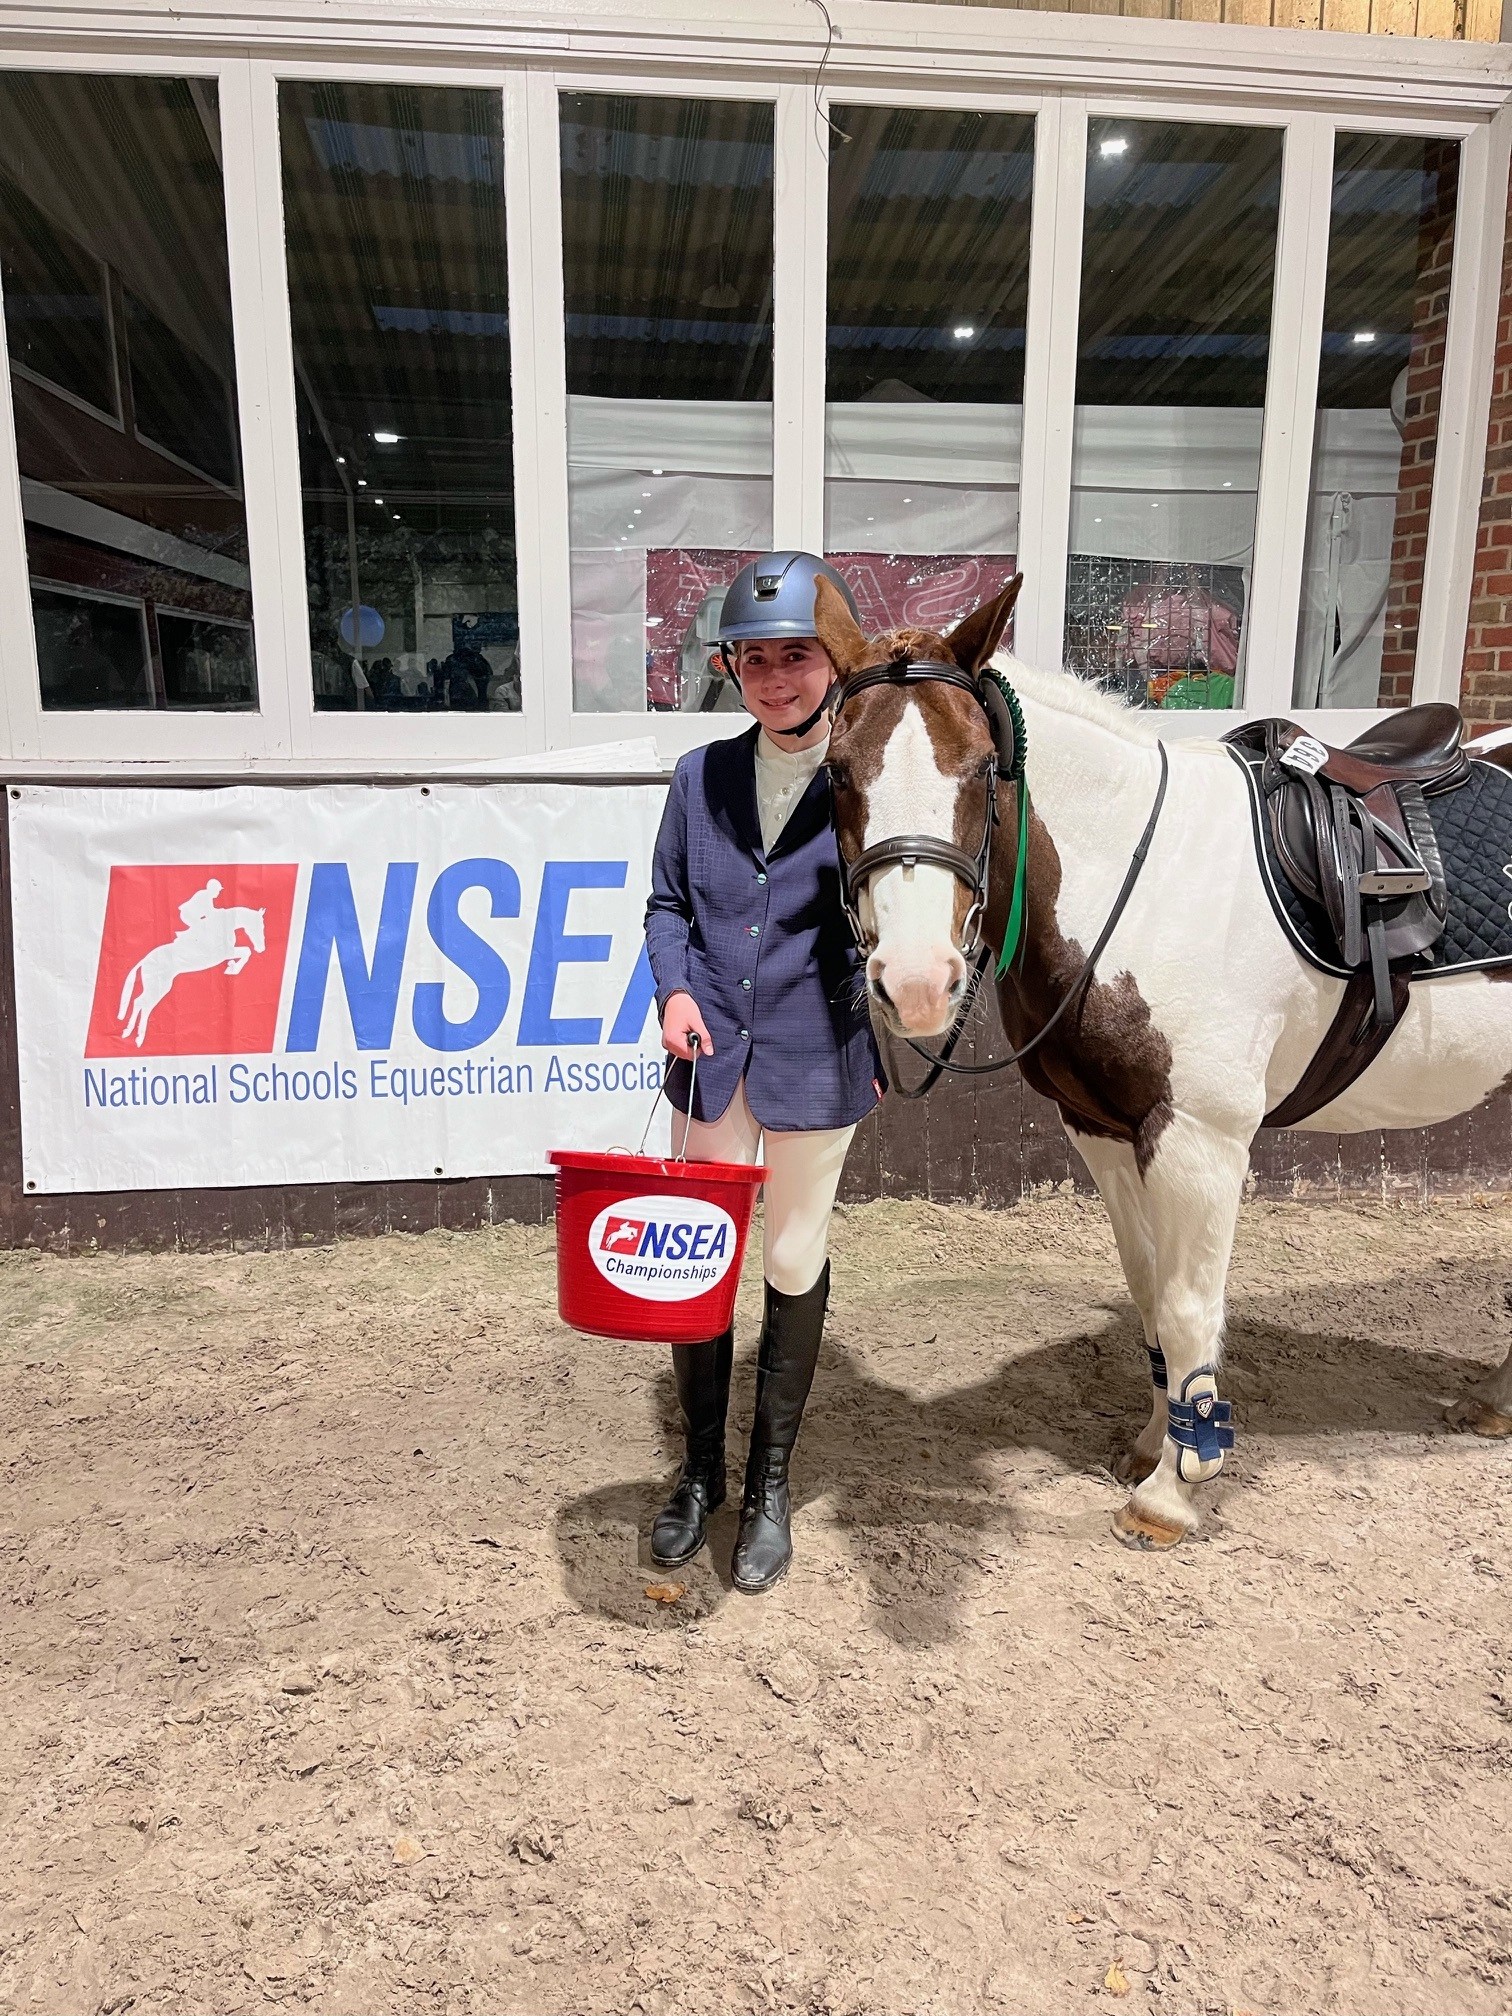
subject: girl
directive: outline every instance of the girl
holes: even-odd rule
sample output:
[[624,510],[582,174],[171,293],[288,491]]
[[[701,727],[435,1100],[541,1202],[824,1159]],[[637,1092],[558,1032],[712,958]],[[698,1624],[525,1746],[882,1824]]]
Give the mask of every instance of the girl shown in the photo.
[[[732,1574],[737,1590],[758,1594],[780,1581],[792,1560],[788,1468],[817,1361],[829,1285],[827,1226],[854,1127],[882,1096],[882,1077],[855,950],[842,910],[825,759],[833,669],[813,633],[816,580],[824,574],[857,613],[848,586],[830,566],[807,553],[780,552],[748,564],[730,585],[720,621],[721,652],[757,725],[736,739],[710,743],[679,760],[659,834],[645,928],[666,1049],[675,1059],[666,1083],[693,1159],[753,1163],[765,1136],[764,1319],[759,1348],[755,1411]],[[672,1350],[685,1434],[685,1458],[670,1499],[652,1525],[651,1556],[663,1568],[687,1562],[704,1543],[708,1514],[725,1500],[725,1435],[734,1333]],[[689,1114],[689,1066],[694,1038],[700,1046],[695,1107]]]

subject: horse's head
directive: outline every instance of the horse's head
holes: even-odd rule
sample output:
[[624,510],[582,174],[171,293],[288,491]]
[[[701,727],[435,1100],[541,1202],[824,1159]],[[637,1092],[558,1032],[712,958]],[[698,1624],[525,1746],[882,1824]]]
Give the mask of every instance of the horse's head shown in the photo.
[[253,909],[249,908],[242,911],[241,920],[251,940],[255,950],[260,953],[265,951],[265,910],[261,908]]
[[[962,682],[865,683],[857,675],[898,661],[933,662],[973,676],[987,664],[1001,639],[1023,579],[1018,575],[1000,594],[960,621],[948,638],[922,629],[900,629],[867,640],[832,584],[819,578],[814,626],[843,686],[828,758],[833,787],[838,843],[847,865],[900,837],[931,836],[969,859],[978,856],[990,815],[989,786],[996,750],[984,708]],[[869,992],[893,1033],[917,1038],[941,1035],[952,1024],[970,978],[965,942],[974,903],[985,893],[968,885],[963,862],[888,859],[884,857],[852,879]]]

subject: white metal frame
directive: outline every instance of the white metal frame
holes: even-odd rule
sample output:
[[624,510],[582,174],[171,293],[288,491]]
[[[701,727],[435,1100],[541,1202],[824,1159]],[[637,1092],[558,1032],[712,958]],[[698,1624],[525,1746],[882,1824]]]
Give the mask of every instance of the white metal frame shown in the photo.
[[[823,532],[827,160],[814,105],[831,103],[974,105],[1037,114],[1021,494],[1019,649],[1044,663],[1059,659],[1065,581],[1087,116],[1263,123],[1285,129],[1284,172],[1252,585],[1247,710],[1270,710],[1289,703],[1319,354],[1333,135],[1336,129],[1438,133],[1463,140],[1455,259],[1415,687],[1416,698],[1456,697],[1469,598],[1495,341],[1512,125],[1512,50],[1478,45],[862,0],[830,0],[837,35],[818,91],[824,22],[784,0],[740,0],[695,12],[691,0],[598,0],[600,12],[570,19],[544,3],[482,16],[464,0],[414,0],[408,12],[345,0],[296,16],[275,0],[99,0],[73,8],[0,0],[0,68],[189,76],[214,80],[219,93],[232,311],[260,703],[259,712],[43,714],[39,703],[9,376],[0,371],[0,729],[15,773],[177,769],[346,774],[463,770],[570,746],[650,734],[667,757],[740,719],[573,712],[557,93],[564,88],[768,99],[775,105],[773,541],[819,548]],[[410,81],[497,90],[501,97],[511,318],[522,698],[520,715],[317,715],[312,698],[278,132],[278,83],[295,78]],[[1223,715],[1172,715],[1170,733],[1213,733]],[[1322,733],[1358,729],[1363,715],[1315,715]]]

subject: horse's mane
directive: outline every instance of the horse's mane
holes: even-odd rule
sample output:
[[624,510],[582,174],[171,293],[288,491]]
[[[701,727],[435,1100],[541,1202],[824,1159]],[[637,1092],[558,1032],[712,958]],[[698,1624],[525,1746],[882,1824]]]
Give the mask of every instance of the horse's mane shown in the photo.
[[994,655],[993,663],[1027,699],[1065,715],[1073,715],[1114,734],[1133,745],[1152,746],[1159,738],[1154,719],[1147,713],[1135,709],[1103,693],[1075,675],[1062,671],[1048,672],[1035,668],[1003,650]]

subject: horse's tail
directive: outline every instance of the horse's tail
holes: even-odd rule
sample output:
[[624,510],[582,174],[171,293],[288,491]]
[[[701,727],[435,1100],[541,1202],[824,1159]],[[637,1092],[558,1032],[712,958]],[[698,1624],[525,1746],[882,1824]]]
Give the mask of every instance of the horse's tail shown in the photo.
[[139,960],[130,970],[124,982],[118,1010],[118,1021],[125,1021],[143,961]]

